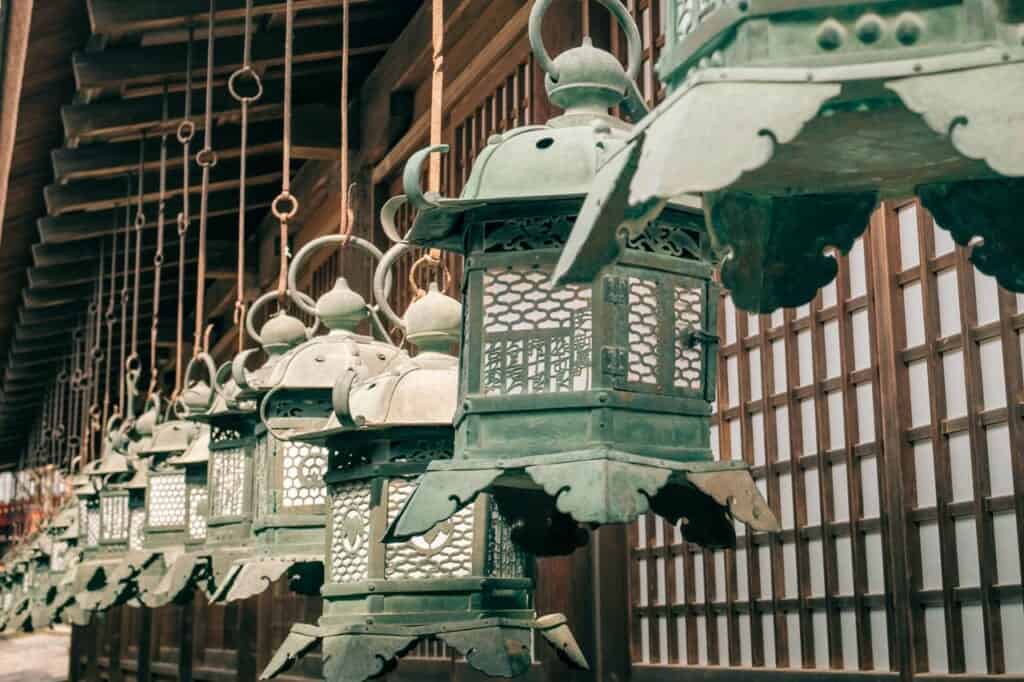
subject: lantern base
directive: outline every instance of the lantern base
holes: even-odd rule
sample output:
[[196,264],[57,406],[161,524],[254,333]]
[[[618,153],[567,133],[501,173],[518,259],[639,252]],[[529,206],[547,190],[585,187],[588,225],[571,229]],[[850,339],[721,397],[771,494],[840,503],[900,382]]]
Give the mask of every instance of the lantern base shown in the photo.
[[527,551],[541,556],[571,553],[580,543],[578,523],[590,526],[630,522],[650,510],[675,523],[685,519],[681,531],[689,541],[711,547],[727,547],[736,544],[731,516],[762,532],[779,529],[776,518],[755,485],[747,466],[740,462],[683,462],[639,456],[616,450],[602,448],[560,454],[506,459],[499,461],[434,461],[420,480],[416,490],[390,526],[383,541],[402,542],[424,534],[472,502],[481,491],[494,494],[503,517],[514,527],[513,540]]
[[197,582],[206,576],[207,559],[205,554],[191,553],[185,552],[182,546],[171,548],[166,548],[148,561],[145,567],[136,579],[138,587],[137,595],[140,603],[147,608],[157,608],[173,603],[181,604],[187,603]]
[[32,613],[30,597],[26,596],[21,599],[10,611],[11,615],[6,622],[3,629],[6,632],[10,632],[17,633],[25,631],[31,631],[32,627],[31,617]]
[[489,676],[510,678],[524,674],[531,668],[531,634],[536,631],[568,662],[580,668],[588,669],[588,665],[563,616],[556,614],[536,619],[491,618],[422,626],[384,625],[313,626],[296,624],[261,676],[264,680],[272,678],[287,670],[317,643],[322,643],[324,662],[324,679],[330,682],[361,682],[378,676],[395,667],[399,659],[421,641],[436,639],[463,655],[470,666]]
[[289,585],[292,590],[301,594],[317,595],[323,582],[323,550],[315,554],[282,555],[262,553],[236,561],[226,572],[210,598],[215,603],[225,603],[241,600],[260,594],[285,575],[289,575]]

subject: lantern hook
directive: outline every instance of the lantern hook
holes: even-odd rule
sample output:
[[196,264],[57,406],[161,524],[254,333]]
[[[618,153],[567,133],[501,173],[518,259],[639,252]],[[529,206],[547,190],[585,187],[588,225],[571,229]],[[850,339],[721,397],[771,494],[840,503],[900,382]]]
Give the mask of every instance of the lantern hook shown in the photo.
[[407,196],[408,203],[418,210],[424,210],[438,208],[441,197],[437,192],[423,192],[421,182],[423,174],[423,168],[432,153],[449,153],[450,147],[446,143],[427,147],[414,153],[409,159],[404,169],[403,178],[404,190]]
[[[245,330],[253,340],[262,346],[263,340],[255,328],[255,316],[256,312],[269,302],[278,298],[278,291],[272,291],[264,294],[255,301],[249,309],[246,315],[245,322]],[[319,326],[320,320],[316,315],[313,300],[307,295],[299,291],[293,293],[289,290],[289,294],[297,303],[300,299],[306,307],[313,309],[312,315],[316,316],[313,326],[306,329],[306,334],[307,338],[311,338],[315,331]]]
[[[626,35],[628,55],[626,74],[630,81],[635,82],[639,75],[642,62],[642,41],[638,27],[626,7],[618,0],[598,0],[617,20]],[[553,0],[537,0],[531,9],[528,32],[531,48],[540,68],[556,83],[559,79],[559,70],[547,51],[544,44],[541,30],[544,16]]]

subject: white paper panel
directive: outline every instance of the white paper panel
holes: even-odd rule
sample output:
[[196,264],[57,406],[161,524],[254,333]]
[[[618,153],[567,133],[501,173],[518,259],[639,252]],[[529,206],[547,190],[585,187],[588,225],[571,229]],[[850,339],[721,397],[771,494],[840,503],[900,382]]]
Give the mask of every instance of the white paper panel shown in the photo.
[[787,370],[785,349],[785,345],[784,341],[780,339],[772,342],[772,365],[773,383],[772,390],[773,394],[778,394],[784,392],[787,388]]
[[702,555],[698,553],[693,556],[694,579],[695,591],[695,602],[700,603],[705,603],[705,597],[704,563]]
[[714,583],[715,587],[714,598],[715,601],[724,601],[726,598],[726,589],[725,554],[724,550],[717,550],[713,553],[714,559],[715,580]]
[[999,311],[998,286],[996,279],[973,268],[974,272],[977,321],[979,325],[984,325],[998,320],[1000,316]]
[[641,617],[640,621],[641,637],[641,643],[642,663],[651,663],[650,640],[650,620],[645,617]]
[[936,289],[937,287],[940,337],[947,337],[959,333],[961,329],[958,284],[956,268],[950,268],[939,272],[936,276]]
[[906,331],[906,348],[912,348],[921,345],[925,342],[924,317],[923,311],[922,290],[920,282],[915,282],[903,287],[903,294]]
[[802,442],[804,456],[805,455],[818,453],[817,436],[815,402],[813,398],[800,401],[801,417]]
[[886,611],[883,609],[873,609],[870,613],[870,619],[872,631],[872,653],[874,669],[882,671],[889,670],[890,666],[888,658],[887,620]]
[[742,613],[737,616],[737,623],[739,631],[740,649],[740,661],[741,665],[748,666],[752,665],[751,625],[749,614]]
[[729,665],[729,641],[728,622],[727,617],[723,614],[715,615],[715,621],[717,630],[718,644],[718,649],[719,665]]
[[986,428],[986,439],[991,486],[991,495],[996,496],[1006,496],[1014,494],[1011,452],[1008,427],[1004,424]]
[[760,400],[762,396],[761,353],[760,349],[755,348],[750,351],[748,356],[750,370],[750,399],[755,401]]
[[898,210],[898,218],[900,238],[901,269],[906,270],[920,264],[917,212],[917,204],[910,204]]
[[855,612],[851,609],[845,609],[840,611],[840,623],[842,644],[843,662],[843,668],[847,670],[858,670],[858,649],[856,619]]
[[775,636],[775,622],[772,614],[761,614],[761,619],[764,647],[764,657],[765,667],[770,669],[776,667]]
[[724,301],[723,312],[722,314],[725,328],[725,337],[724,344],[729,345],[735,343],[737,339],[736,318],[736,309],[733,301],[730,296],[726,296]]
[[667,591],[665,567],[665,562],[664,558],[660,557],[656,559],[656,572],[657,586],[656,603],[663,606],[666,602],[667,596]]
[[978,549],[975,520],[971,517],[954,519],[954,533],[956,540],[956,549],[959,583],[959,587],[973,587],[980,584],[980,569],[978,555]]
[[809,564],[812,568],[811,572],[811,596],[824,596],[825,592],[824,549],[822,539],[812,539],[807,542],[807,547]]
[[837,287],[834,280],[822,287],[821,291],[822,309],[827,309],[836,305],[837,299]]
[[843,397],[841,392],[836,391],[828,394],[827,398],[829,429],[829,450],[839,450],[845,448],[845,421]]
[[798,376],[799,386],[809,385],[813,379],[813,363],[812,340],[811,333],[808,329],[797,333],[798,369]]
[[707,664],[707,620],[704,618],[696,618],[697,628],[697,640],[698,664],[703,665]]
[[771,324],[772,328],[776,328],[782,326],[785,320],[785,311],[782,309],[778,309],[771,314]]
[[[737,548],[735,551],[735,569],[737,590],[736,597],[738,601],[746,601],[749,597],[748,558],[746,548]],[[770,567],[761,566],[759,570],[766,570]]]
[[980,604],[964,604],[961,609],[964,638],[965,669],[967,673],[987,673],[986,651],[985,647],[983,611]]
[[774,410],[776,425],[776,433],[777,461],[785,461],[790,459],[790,436],[788,407],[782,406]]
[[763,413],[757,412],[750,415],[751,439],[751,447],[754,464],[759,466],[766,463],[765,446],[764,420]]
[[758,335],[760,328],[759,323],[760,319],[759,315],[752,313],[748,313],[747,318],[747,333],[748,337]]
[[919,530],[922,557],[932,557],[937,560],[922,561],[922,585],[924,589],[941,589],[942,585],[940,562],[936,559],[940,556],[941,549],[939,538],[938,524],[934,522],[920,523]]
[[917,508],[935,507],[937,498],[934,459],[932,445],[927,440],[915,444],[913,448],[916,478]]
[[964,390],[965,382],[963,355],[962,351],[953,351],[942,355],[942,363],[946,396],[946,417],[953,418],[967,415],[966,391]]
[[1004,585],[1021,585],[1021,574],[1018,550],[1018,536],[1015,513],[1011,511],[993,515],[993,530],[995,538],[996,569],[998,583]]
[[838,377],[841,372],[841,353],[839,329],[839,325],[837,320],[830,320],[823,325],[826,378]]
[[847,480],[847,465],[844,463],[838,463],[831,467],[833,503],[833,519],[836,521],[848,521],[850,517],[849,506],[849,486]]
[[817,667],[825,669],[829,668],[828,643],[827,618],[826,612],[819,610],[815,610],[812,614],[814,637],[815,662]]
[[853,339],[853,364],[855,370],[865,369],[871,365],[872,359],[869,318],[867,310],[859,310],[851,315],[851,328]]
[[921,360],[908,364],[910,402],[911,406],[911,426],[922,426],[930,423],[930,410],[927,366],[925,361]]
[[862,508],[864,518],[874,518],[880,516],[880,496],[878,472],[878,462],[876,457],[864,457],[860,461]]
[[1016,674],[1024,673],[1024,646],[1020,646],[1024,639],[1024,603],[1018,600],[1002,604],[1000,611],[1003,633],[1003,639],[1005,650],[1005,665],[1007,673]]
[[785,594],[786,598],[792,598],[797,597],[799,593],[798,582],[798,571],[796,547],[794,542],[783,543],[784,572]]
[[864,240],[862,236],[856,240],[848,255],[849,279],[850,280],[849,289],[850,297],[855,298],[866,294],[866,265],[864,247]]
[[742,445],[743,447],[742,436],[742,426],[739,419],[729,421],[731,456],[731,460],[742,460],[743,456]]
[[836,549],[837,561],[838,588],[839,594],[845,596],[854,594],[853,560],[852,549],[852,543],[849,536],[836,537],[835,545]]
[[948,672],[948,661],[946,653],[946,633],[943,607],[929,607],[924,609],[929,672],[938,673]]
[[955,250],[955,243],[951,235],[948,231],[941,228],[938,224],[933,222],[933,226],[935,250],[935,255],[940,256]]
[[822,520],[820,504],[820,493],[818,475],[818,470],[815,468],[811,469],[806,469],[804,473],[804,494],[806,502],[805,506],[807,515],[806,522],[806,526],[815,526],[820,525]]
[[881,594],[885,592],[884,573],[884,559],[882,537],[880,531],[867,532],[864,537],[865,545],[865,556],[867,564],[867,591],[871,594]]
[[802,658],[799,614],[795,612],[786,612],[786,618],[788,637],[788,643],[789,665],[793,668],[800,668],[802,665]]
[[638,563],[639,583],[639,593],[638,597],[640,606],[648,606],[648,592],[647,569],[647,559],[640,559]]
[[864,383],[856,386],[855,391],[855,396],[857,408],[857,444],[864,444],[876,441],[875,426],[874,399],[873,383]]
[[739,380],[738,356],[734,355],[727,359],[726,365],[727,373],[727,392],[728,390],[727,403],[730,407],[738,404],[740,399]]
[[952,486],[954,501],[965,501],[973,499],[973,482],[970,438],[968,432],[962,432],[951,435],[948,439],[948,445]]
[[792,475],[788,473],[778,475],[780,496],[779,504],[780,514],[780,521],[784,529],[790,529],[794,527],[795,521],[795,509],[792,486]]
[[1006,384],[1002,352],[1002,341],[997,338],[979,343],[979,352],[981,368],[982,387],[984,408],[988,410],[1000,408],[1006,406]]

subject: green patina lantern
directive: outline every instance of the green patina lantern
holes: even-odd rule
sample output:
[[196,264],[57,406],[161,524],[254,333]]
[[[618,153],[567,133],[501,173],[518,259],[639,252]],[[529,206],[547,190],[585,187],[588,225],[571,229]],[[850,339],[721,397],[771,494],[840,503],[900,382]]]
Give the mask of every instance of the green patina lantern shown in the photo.
[[23,544],[16,549],[12,555],[7,573],[8,588],[6,593],[7,603],[4,612],[4,617],[2,630],[6,632],[20,632],[28,621],[30,617],[29,547]]
[[74,593],[72,589],[73,576],[78,564],[77,537],[77,509],[73,499],[52,518],[45,530],[49,543],[49,561],[45,575],[45,582],[38,598],[33,607],[32,620],[35,627],[44,627],[62,619],[64,610],[74,602]]
[[[414,243],[465,253],[465,318],[454,459],[432,461],[419,486],[390,527],[385,541],[403,541],[421,535],[471,503],[480,492],[490,492],[518,543],[536,555],[565,554],[587,541],[583,526],[627,522],[650,510],[674,522],[686,519],[681,529],[687,540],[711,547],[731,546],[736,540],[731,515],[763,531],[778,526],[743,462],[712,462],[709,419],[715,392],[717,290],[707,258],[711,246],[700,213],[677,203],[669,204],[659,218],[628,242],[618,263],[603,269],[593,284],[555,288],[550,277],[598,168],[629,139],[630,127],[606,112],[630,91],[630,79],[612,56],[586,44],[559,56],[560,79],[548,84],[551,100],[566,112],[545,125],[522,128],[494,136],[476,160],[461,200],[423,194],[419,186],[422,164],[435,147],[415,154],[406,167],[405,184],[410,203],[419,211],[408,239]],[[606,2],[627,29],[633,52],[637,27],[618,2]],[[538,35],[543,6],[540,2],[531,17],[531,35]]]
[[[561,283],[591,281],[621,250],[619,232],[636,237],[668,201],[686,192],[701,193],[716,251],[725,257],[720,277],[740,308],[763,313],[808,302],[837,272],[836,260],[822,253],[829,246],[846,253],[864,230],[880,198],[916,195],[962,247],[971,245],[974,264],[1010,290],[1024,291],[1024,250],[1017,210],[1024,183],[1024,7],[1019,0],[953,0],[945,3],[788,0],[667,0],[666,41],[657,70],[668,91],[667,98],[636,127],[625,145],[606,159],[554,276]],[[550,76],[559,74],[557,64],[545,59],[539,61]]]
[[77,488],[80,541],[82,548],[82,559],[76,571],[75,580],[76,624],[86,624],[92,612],[105,610],[113,604],[111,595],[116,585],[112,577],[127,551],[128,519],[128,496],[121,486],[133,476],[134,471],[126,451],[130,442],[127,433],[128,424],[113,417],[108,421],[102,455],[99,459],[84,466],[82,473],[88,478],[88,484]]
[[241,561],[253,553],[250,541],[253,515],[254,463],[257,442],[264,437],[265,429],[260,422],[255,399],[240,399],[240,389],[231,377],[231,364],[225,364],[214,374],[215,399],[208,411],[196,411],[188,418],[207,425],[209,432],[207,451],[208,507],[206,521],[206,536],[203,550],[209,561],[211,600],[220,601],[224,599],[229,577],[241,570]]
[[146,444],[138,448],[138,455],[147,468],[145,496],[145,520],[140,551],[133,553],[134,560],[130,572],[135,583],[138,602],[147,607],[154,608],[172,603],[181,603],[191,598],[191,589],[202,571],[198,561],[185,550],[189,537],[188,520],[188,483],[186,470],[172,463],[173,459],[182,455],[199,435],[199,426],[187,421],[176,419],[155,424],[152,428],[152,435]]
[[[293,302],[326,326],[328,334],[312,338],[313,329],[304,330],[299,321],[280,313],[267,323],[281,326],[280,342],[265,331],[257,335],[253,322],[257,310],[278,295],[271,292],[256,301],[246,317],[247,332],[268,351],[268,364],[249,374],[244,368],[248,352],[239,355],[233,364],[233,378],[240,388],[239,397],[258,399],[261,423],[267,429],[257,435],[255,445],[253,504],[254,508],[250,555],[236,561],[216,593],[219,598],[229,601],[248,597],[261,592],[287,572],[292,590],[316,595],[323,581],[323,550],[326,492],[322,477],[327,465],[325,449],[290,440],[293,434],[321,428],[330,417],[334,378],[350,370],[373,373],[384,367],[399,351],[388,341],[380,341],[354,332],[360,322],[373,314],[370,305],[341,278],[316,303],[296,289],[296,275],[307,256],[326,241],[322,239],[307,244],[295,257],[289,272],[289,289]],[[379,261],[381,254],[371,243],[353,236],[348,243]]]
[[436,284],[399,319],[387,305],[384,283],[391,263],[409,247],[401,242],[384,257],[377,270],[375,293],[381,309],[421,352],[412,359],[401,353],[383,372],[361,377],[352,370],[338,376],[332,419],[323,429],[294,437],[298,441],[324,448],[329,454],[326,482],[329,514],[325,552],[326,582],[322,590],[324,611],[317,626],[296,624],[261,677],[266,679],[281,673],[319,642],[323,647],[325,679],[335,682],[361,682],[393,668],[399,657],[423,640],[436,639],[464,655],[471,666],[489,675],[513,677],[530,668],[532,635],[535,630],[579,666],[587,665],[562,615],[536,619],[532,599],[533,558],[511,543],[510,530],[485,496],[425,535],[387,546],[380,542],[388,524],[415,489],[416,479],[432,461],[453,457],[453,418],[457,403],[458,359],[448,353],[459,337],[461,305],[438,291]]
[[15,565],[15,596],[4,625],[5,632],[29,632],[47,626],[51,623],[36,618],[36,604],[44,599],[49,586],[47,575],[51,547],[49,540],[45,533],[38,533],[27,541],[19,555]]

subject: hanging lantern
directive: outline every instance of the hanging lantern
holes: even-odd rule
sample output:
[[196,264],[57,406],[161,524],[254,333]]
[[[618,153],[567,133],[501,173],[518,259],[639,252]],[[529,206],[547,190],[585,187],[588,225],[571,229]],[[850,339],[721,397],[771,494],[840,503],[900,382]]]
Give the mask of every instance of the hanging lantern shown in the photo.
[[[1024,186],[1024,15],[1017,0],[958,0],[940,4],[816,3],[803,0],[782,5],[748,2],[667,1],[666,40],[657,69],[669,95],[605,161],[555,274],[560,283],[591,281],[620,250],[617,235],[622,228],[635,238],[668,201],[686,192],[701,192],[718,251],[727,255],[720,276],[739,307],[761,313],[806,303],[837,274],[837,264],[823,249],[834,246],[845,254],[864,230],[879,198],[916,195],[963,247],[982,237],[971,253],[975,265],[1011,290],[1024,291],[1024,265],[1015,209]],[[559,74],[557,63],[539,59],[551,79]],[[639,47],[631,51],[631,64],[639,64]]]
[[133,470],[123,449],[127,443],[124,423],[117,424],[116,417],[108,421],[101,457],[82,468],[90,484],[77,490],[80,528],[84,522],[82,560],[77,569],[75,578],[76,604],[81,610],[77,614],[88,619],[90,613],[104,610],[111,605],[110,592],[114,584],[111,578],[127,550],[128,509],[126,494],[117,487],[133,475]]
[[251,554],[250,540],[253,508],[253,461],[257,442],[265,430],[259,420],[256,401],[239,399],[240,389],[231,377],[231,364],[225,364],[214,376],[215,399],[209,411],[192,414],[189,419],[208,425],[209,430],[208,453],[208,510],[206,521],[205,553],[209,560],[211,601],[222,601],[229,576],[234,570],[235,564]]
[[178,419],[156,424],[150,443],[138,452],[149,468],[145,499],[146,513],[142,544],[144,558],[137,567],[138,599],[145,606],[152,608],[189,599],[197,565],[188,561],[178,562],[186,553],[188,509],[187,505],[188,487],[185,470],[168,461],[184,453],[198,435],[198,425]]
[[[626,141],[630,128],[604,111],[621,100],[630,82],[617,60],[587,43],[558,57],[560,79],[549,87],[552,101],[566,112],[548,123],[492,136],[476,162],[461,199],[447,199],[420,191],[421,168],[430,153],[447,147],[428,148],[412,156],[405,170],[408,199],[419,212],[408,239],[414,243],[465,253],[466,313],[454,459],[432,461],[417,489],[390,527],[385,541],[405,541],[425,533],[469,505],[480,492],[491,492],[520,545],[537,555],[570,553],[587,539],[580,526],[627,522],[650,510],[674,522],[686,519],[681,529],[689,541],[712,547],[732,546],[736,537],[730,514],[760,530],[774,529],[777,523],[742,462],[712,462],[709,419],[715,392],[717,289],[706,257],[710,248],[700,215],[675,204],[628,244],[618,264],[605,269],[593,284],[554,288],[549,279],[599,165]],[[637,31],[627,11],[618,2],[607,2],[632,37]],[[541,12],[534,8],[530,35],[538,34]]]
[[401,243],[384,257],[377,270],[375,293],[381,309],[421,351],[415,358],[400,356],[385,371],[361,379],[352,371],[339,375],[332,417],[324,429],[294,438],[330,453],[325,477],[329,514],[323,613],[318,626],[295,625],[261,677],[265,679],[281,673],[318,642],[322,643],[325,679],[360,682],[390,669],[400,656],[421,640],[436,639],[465,655],[470,665],[490,675],[509,677],[523,673],[530,667],[532,632],[537,631],[580,666],[587,665],[561,615],[535,619],[532,600],[532,558],[511,544],[509,530],[484,497],[432,532],[401,544],[385,545],[379,542],[387,524],[415,488],[415,480],[432,460],[451,458],[459,360],[447,352],[458,339],[462,307],[432,285],[429,293],[411,305],[402,321],[387,306],[383,274],[408,245]]
[[33,607],[32,619],[34,627],[44,627],[60,620],[66,607],[73,603],[74,594],[70,587],[71,582],[70,578],[77,565],[77,510],[73,500],[56,514],[45,530],[49,541],[49,562],[45,572],[45,583],[42,587],[39,597]]
[[3,626],[2,630],[6,632],[20,632],[30,616],[30,605],[28,571],[29,560],[27,546],[23,545],[17,549],[11,562],[11,567],[8,574],[10,582],[9,593],[10,597],[8,606],[5,610]]
[[[373,313],[362,296],[351,290],[344,278],[338,278],[333,288],[314,302],[307,296],[296,291],[296,274],[310,253],[336,238],[326,237],[308,243],[294,258],[288,276],[292,300],[305,312],[322,321],[329,333],[305,341],[279,356],[270,372],[262,368],[251,375],[244,370],[245,353],[234,362],[234,377],[244,396],[249,389],[260,393],[260,418],[266,430],[256,438],[254,508],[252,555],[236,562],[226,580],[224,599],[230,601],[258,594],[288,572],[292,589],[301,593],[317,594],[323,581],[323,550],[326,491],[322,479],[327,460],[324,449],[289,440],[293,434],[321,428],[329,419],[334,378],[347,372],[372,373],[379,371],[400,351],[390,343],[355,333],[356,326]],[[277,294],[269,294],[256,301],[247,316],[247,332],[266,348],[268,336],[254,332],[253,319],[259,308]],[[382,255],[370,242],[351,236],[348,243],[379,260]],[[311,338],[313,329],[305,331]]]

